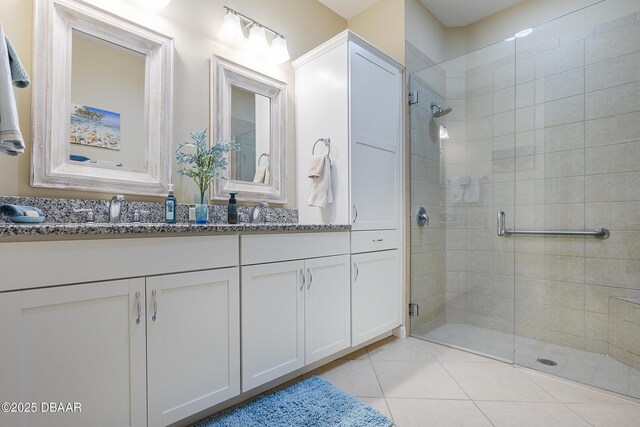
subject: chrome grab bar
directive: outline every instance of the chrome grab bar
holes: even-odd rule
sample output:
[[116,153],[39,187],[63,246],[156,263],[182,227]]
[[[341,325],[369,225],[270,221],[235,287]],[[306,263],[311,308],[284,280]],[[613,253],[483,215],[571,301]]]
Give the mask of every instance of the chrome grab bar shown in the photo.
[[537,235],[560,236],[590,236],[601,239],[607,239],[610,235],[608,228],[601,227],[591,230],[546,230],[524,229],[510,229],[506,227],[504,211],[498,211],[497,216],[497,235],[501,237],[508,237],[515,234],[526,235]]

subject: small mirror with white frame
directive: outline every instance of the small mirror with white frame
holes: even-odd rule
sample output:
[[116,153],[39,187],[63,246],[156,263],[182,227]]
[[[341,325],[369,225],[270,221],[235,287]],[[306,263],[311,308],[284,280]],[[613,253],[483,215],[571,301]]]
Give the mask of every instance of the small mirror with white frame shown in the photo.
[[237,199],[242,201],[286,203],[286,84],[240,65],[214,55],[212,62],[212,109],[211,122],[213,141],[223,140],[236,143],[240,150],[228,153],[228,167],[223,173],[224,179],[217,179],[212,188],[212,198],[219,200],[229,199],[229,192],[238,193]]
[[46,0],[35,2],[33,108],[33,144],[31,182],[32,186],[143,195],[164,195],[171,176],[172,155],[171,148],[171,124],[173,39],[79,0]]

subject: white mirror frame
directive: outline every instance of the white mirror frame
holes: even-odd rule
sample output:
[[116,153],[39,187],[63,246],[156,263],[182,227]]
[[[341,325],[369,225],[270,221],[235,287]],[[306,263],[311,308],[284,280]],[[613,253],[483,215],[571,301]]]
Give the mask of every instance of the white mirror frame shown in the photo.
[[[32,152],[31,185],[35,187],[61,188],[65,189],[145,195],[164,195],[171,176],[172,158],[171,142],[172,104],[173,39],[78,0],[34,0],[34,71],[32,103]],[[143,171],[114,170],[81,165],[69,161],[71,67],[73,30],[77,30],[145,55],[144,136],[145,161]]]
[[212,60],[211,93],[212,104],[211,113],[212,143],[219,140],[231,141],[231,85],[235,86],[266,97],[270,99],[270,163],[271,183],[256,183],[231,179],[231,161],[228,167],[223,173],[224,179],[215,180],[212,190],[211,198],[218,200],[228,200],[230,192],[238,193],[237,199],[241,201],[270,201],[274,203],[287,203],[286,190],[286,129],[287,107],[287,84],[235,63],[214,55]]

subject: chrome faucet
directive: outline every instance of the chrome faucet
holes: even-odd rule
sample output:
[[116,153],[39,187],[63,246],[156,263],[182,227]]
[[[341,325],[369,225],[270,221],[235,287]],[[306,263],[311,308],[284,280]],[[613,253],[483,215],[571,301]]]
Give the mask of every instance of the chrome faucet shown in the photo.
[[119,223],[121,220],[122,202],[124,199],[124,195],[116,195],[112,197],[112,198],[109,204],[109,223]]
[[[269,207],[268,203],[264,202],[259,202],[253,209],[252,214],[250,220],[251,223],[256,223],[260,221],[261,215],[264,211],[264,209]],[[266,223],[266,217],[265,219],[264,223],[265,221]]]

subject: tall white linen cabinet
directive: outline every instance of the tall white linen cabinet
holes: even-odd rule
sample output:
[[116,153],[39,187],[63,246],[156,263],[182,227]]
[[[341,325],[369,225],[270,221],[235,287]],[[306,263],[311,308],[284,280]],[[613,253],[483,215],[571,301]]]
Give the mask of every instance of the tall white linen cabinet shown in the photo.
[[[402,280],[402,220],[403,216],[402,159],[402,65],[351,31],[346,30],[293,62],[296,83],[295,102],[297,172],[297,195],[300,223],[346,223],[352,225],[351,242],[351,289],[352,345],[355,346],[399,326],[401,322]],[[309,188],[308,168],[312,155],[328,153],[331,161],[331,177],[333,202],[324,207],[308,206]]]

